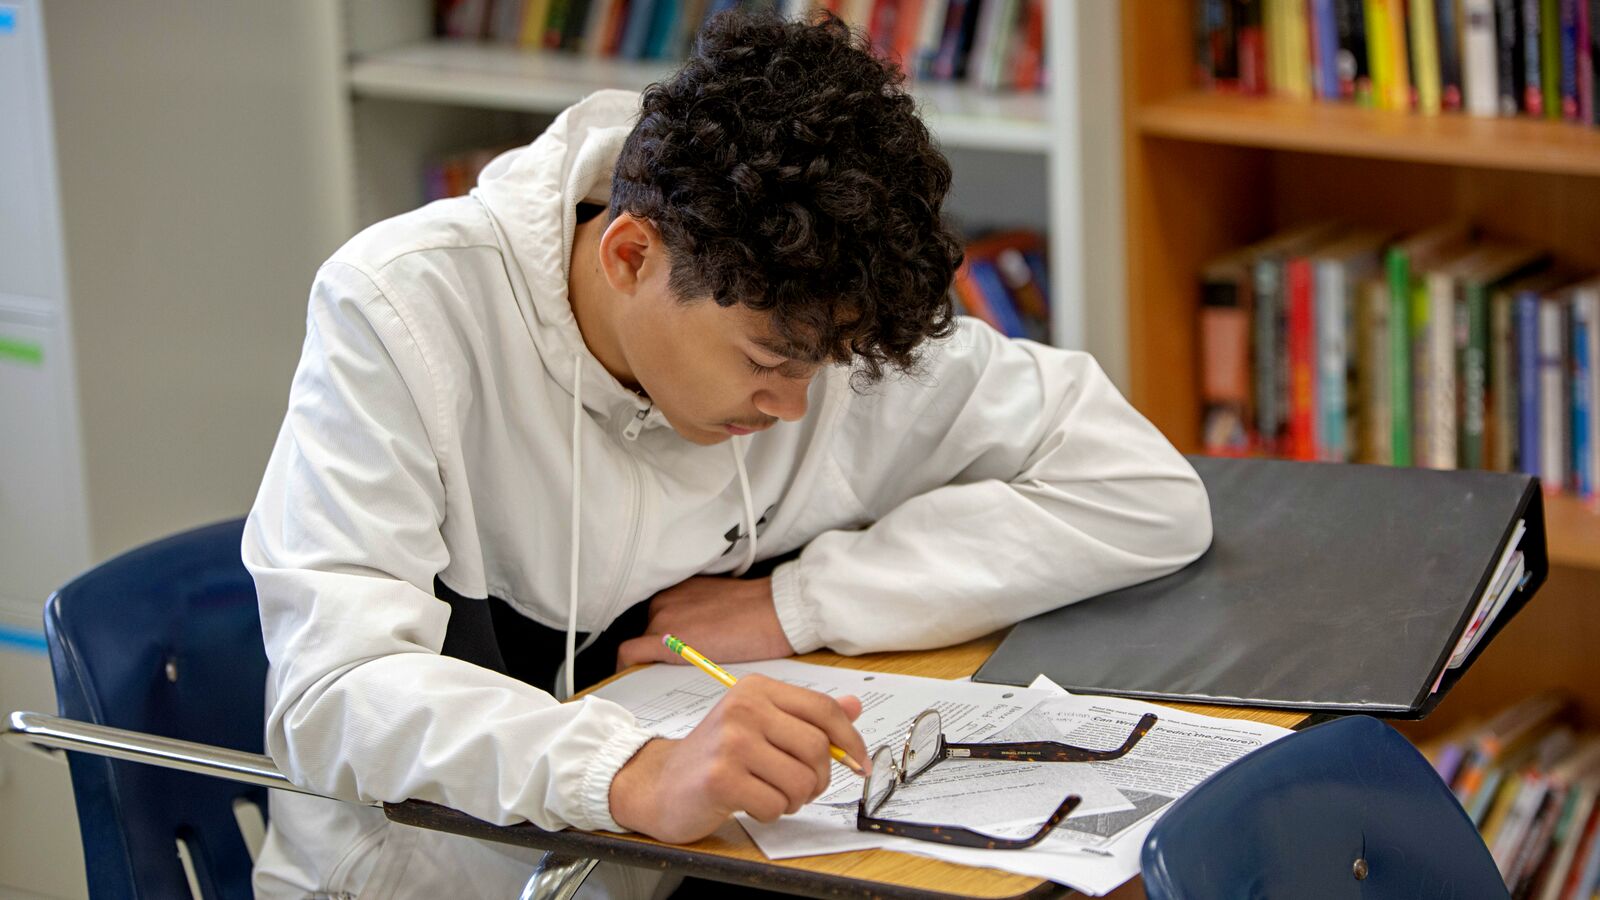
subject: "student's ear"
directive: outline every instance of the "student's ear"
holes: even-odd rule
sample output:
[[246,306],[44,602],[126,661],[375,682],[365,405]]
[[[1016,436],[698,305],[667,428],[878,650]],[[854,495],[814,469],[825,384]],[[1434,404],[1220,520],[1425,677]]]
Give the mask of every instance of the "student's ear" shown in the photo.
[[613,290],[630,296],[638,292],[642,283],[654,275],[654,268],[665,264],[666,259],[660,233],[649,220],[625,212],[616,216],[601,236],[599,251],[601,269],[608,283]]

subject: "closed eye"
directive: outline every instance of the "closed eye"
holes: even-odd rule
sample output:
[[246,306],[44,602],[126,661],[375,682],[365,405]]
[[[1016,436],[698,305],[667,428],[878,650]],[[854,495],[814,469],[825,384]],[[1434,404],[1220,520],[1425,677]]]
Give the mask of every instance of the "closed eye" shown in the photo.
[[764,376],[778,371],[781,366],[765,366],[747,357],[751,371],[758,376]]

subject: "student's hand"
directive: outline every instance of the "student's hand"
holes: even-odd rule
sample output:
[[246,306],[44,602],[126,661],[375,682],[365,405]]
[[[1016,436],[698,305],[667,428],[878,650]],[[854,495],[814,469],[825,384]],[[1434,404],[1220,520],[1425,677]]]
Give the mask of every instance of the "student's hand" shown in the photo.
[[740,579],[721,577],[694,577],[655,595],[650,601],[648,624],[643,636],[620,643],[617,654],[618,671],[640,662],[686,663],[663,646],[662,635],[672,634],[716,662],[725,663],[793,656],[794,650],[784,633],[775,610],[770,578]]
[[864,741],[851,723],[861,714],[861,702],[853,696],[837,698],[754,674],[740,679],[686,738],[675,740],[657,738],[648,742],[617,772],[609,789],[611,816],[623,827],[669,843],[691,843],[714,832],[734,812],[743,811],[765,823],[795,812],[829,787],[831,741],[864,765],[869,761]]

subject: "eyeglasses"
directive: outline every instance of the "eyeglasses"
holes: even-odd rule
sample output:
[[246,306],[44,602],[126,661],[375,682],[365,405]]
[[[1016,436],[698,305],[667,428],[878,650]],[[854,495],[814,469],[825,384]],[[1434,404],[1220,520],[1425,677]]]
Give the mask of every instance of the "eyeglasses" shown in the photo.
[[907,837],[919,840],[985,849],[1025,849],[1040,842],[1081,803],[1082,797],[1069,794],[1035,833],[1025,838],[1001,838],[962,827],[916,823],[875,817],[901,784],[908,784],[944,759],[1011,760],[1029,762],[1095,762],[1115,760],[1129,753],[1158,722],[1156,714],[1144,714],[1120,747],[1110,750],[1096,750],[1053,741],[994,743],[953,743],[946,740],[939,711],[931,708],[918,715],[910,727],[898,761],[888,745],[881,746],[872,754],[870,774],[865,778],[857,818],[857,830]]

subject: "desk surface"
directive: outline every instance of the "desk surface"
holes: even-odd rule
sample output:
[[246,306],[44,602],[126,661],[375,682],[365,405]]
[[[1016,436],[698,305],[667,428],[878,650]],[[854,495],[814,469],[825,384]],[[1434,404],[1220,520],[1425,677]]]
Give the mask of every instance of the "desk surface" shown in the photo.
[[[816,896],[935,897],[942,895],[987,898],[1056,895],[1061,888],[1040,879],[961,865],[885,850],[870,850],[775,861],[768,860],[735,822],[726,823],[717,833],[692,845],[667,845],[639,835],[565,831],[551,833],[530,825],[494,826],[450,809],[417,801],[384,807],[394,821],[487,839],[654,868],[669,868],[687,874]],[[799,657],[802,662],[938,678],[958,678],[972,674],[996,647],[1002,633],[936,651],[878,654],[850,657],[822,651]],[[1306,714],[1227,707],[1169,704],[1181,709],[1222,717],[1248,719],[1294,728]]]

